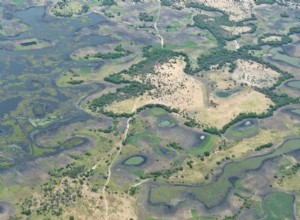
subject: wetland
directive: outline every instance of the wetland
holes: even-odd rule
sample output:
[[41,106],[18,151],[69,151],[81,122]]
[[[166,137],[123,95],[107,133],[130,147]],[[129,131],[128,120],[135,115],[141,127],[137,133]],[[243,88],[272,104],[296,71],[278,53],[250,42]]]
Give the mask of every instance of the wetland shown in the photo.
[[143,1],[89,1],[73,0],[44,1],[2,0],[0,7],[0,219],[8,220],[15,219],[149,219],[300,219],[300,193],[300,128],[299,17],[300,11],[296,1],[284,3],[277,1],[236,2],[200,1],[147,0]]

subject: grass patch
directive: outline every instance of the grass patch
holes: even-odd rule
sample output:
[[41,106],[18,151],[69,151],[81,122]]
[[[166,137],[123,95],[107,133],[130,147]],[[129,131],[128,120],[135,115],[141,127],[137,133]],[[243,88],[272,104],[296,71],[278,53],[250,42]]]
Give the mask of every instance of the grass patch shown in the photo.
[[287,83],[288,86],[296,89],[300,90],[300,80],[294,80],[296,81],[291,81]]
[[275,192],[267,195],[263,200],[263,205],[266,216],[266,217],[262,219],[266,220],[270,220],[293,219],[293,206],[294,200],[292,195],[286,193],[280,192]]
[[294,113],[300,115],[300,109],[295,109],[291,111]]
[[134,135],[127,138],[126,143],[126,144],[130,144],[139,148],[141,144],[140,141],[143,140],[146,142],[155,149],[158,150],[159,145],[161,141],[161,138],[158,136],[149,131],[145,130],[140,133]]
[[241,139],[249,137],[251,137],[255,136],[258,132],[258,128],[256,127],[251,127],[243,129],[232,128],[228,129],[227,134],[229,138],[236,139]]
[[25,1],[23,0],[12,0],[12,3],[16,5],[21,5],[25,3]]
[[149,111],[150,115],[153,116],[159,116],[167,114],[167,113],[164,109],[160,108],[153,107],[155,108],[150,108]]
[[193,219],[197,219],[199,215],[198,214],[197,210],[193,209],[191,211],[192,217]]
[[189,151],[190,154],[197,155],[203,154],[205,152],[210,152],[214,145],[216,140],[216,137],[212,136],[206,136],[206,140],[202,143],[196,148],[194,149]]
[[33,148],[33,156],[37,157],[40,156],[45,155],[43,154],[51,153],[55,151],[55,149],[51,148],[39,148],[38,146],[34,145]]
[[146,159],[140,156],[135,156],[133,157],[132,157],[126,160],[124,164],[130,166],[136,166],[142,164],[145,160]]
[[80,137],[75,137],[73,138],[72,138],[64,142],[61,146],[61,147],[65,149],[67,148],[71,148],[75,147],[80,146],[85,143],[85,139]]
[[186,40],[185,42],[184,40],[184,45],[182,46],[192,49],[196,49],[198,47],[196,43],[195,42],[190,40]]

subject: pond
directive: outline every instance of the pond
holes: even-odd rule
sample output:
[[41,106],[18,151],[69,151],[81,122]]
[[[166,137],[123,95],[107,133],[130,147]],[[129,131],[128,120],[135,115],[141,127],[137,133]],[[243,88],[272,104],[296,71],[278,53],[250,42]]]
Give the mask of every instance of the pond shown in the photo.
[[9,99],[2,102],[0,102],[0,118],[3,118],[5,114],[9,114],[12,111],[16,109],[19,103],[22,99],[21,97],[15,97],[10,99]]
[[143,164],[147,161],[147,158],[143,156],[139,155],[135,156],[133,156],[127,159],[123,162],[124,165],[131,166],[139,166]]
[[293,89],[300,90],[300,80],[292,80],[294,81],[290,81],[286,83],[287,86]]

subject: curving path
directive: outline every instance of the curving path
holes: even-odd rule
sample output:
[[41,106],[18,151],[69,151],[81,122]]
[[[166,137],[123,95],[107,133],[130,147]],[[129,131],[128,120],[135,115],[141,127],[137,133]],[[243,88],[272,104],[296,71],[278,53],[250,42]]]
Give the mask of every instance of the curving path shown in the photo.
[[[108,168],[107,175],[107,179],[104,185],[102,190],[103,198],[105,205],[105,212],[104,219],[107,220],[108,220],[108,217],[109,205],[108,201],[106,197],[106,189],[110,182],[111,176],[111,169],[114,163],[114,161],[116,161],[120,154],[122,150],[123,144],[124,141],[126,140],[130,126],[130,123],[133,118],[134,117],[129,117],[127,121],[127,125],[125,130],[122,136],[121,140],[118,145],[119,149],[116,154],[116,155],[112,160]],[[136,103],[135,103],[131,112],[134,113],[136,110]],[[95,168],[96,164],[95,166],[92,168]]]
[[164,43],[165,41],[161,34],[160,33],[157,27],[157,23],[159,20],[161,9],[161,2],[162,1],[158,0],[159,4],[159,9],[157,18],[155,22],[154,23],[154,27],[157,33],[157,35],[156,33],[157,37],[161,38],[160,39],[161,48],[163,48],[165,43]]

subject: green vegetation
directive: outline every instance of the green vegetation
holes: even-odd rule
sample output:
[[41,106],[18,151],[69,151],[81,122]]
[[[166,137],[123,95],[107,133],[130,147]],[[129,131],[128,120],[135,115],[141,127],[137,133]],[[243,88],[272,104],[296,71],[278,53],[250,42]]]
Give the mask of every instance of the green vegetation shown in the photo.
[[265,220],[275,220],[288,219],[292,219],[294,218],[293,211],[294,207],[293,209],[294,200],[293,196],[289,194],[281,192],[275,192],[267,195],[263,200],[263,206],[266,217],[262,218]]
[[272,143],[268,143],[257,147],[256,149],[255,147],[255,151],[259,151],[266,148],[270,148],[274,145]]
[[[226,45],[226,41],[231,41],[241,37],[240,35],[234,35],[230,32],[221,27],[224,26],[230,26],[228,27],[237,26],[244,26],[244,22],[249,21],[257,19],[253,16],[249,19],[238,22],[235,22],[229,19],[229,15],[222,11],[218,9],[199,3],[192,2],[187,4],[187,7],[190,7],[199,9],[212,12],[217,12],[222,14],[221,16],[213,17],[203,14],[197,14],[197,15],[193,17],[194,25],[192,26],[195,26],[199,28],[204,30],[208,30],[217,40],[218,42],[218,46],[221,48],[225,46]],[[250,33],[251,33],[255,32],[256,28],[257,27],[253,24],[249,23],[245,25],[247,25],[251,27]]]
[[101,5],[106,6],[118,5],[117,4],[114,0],[102,0],[101,3]]
[[25,1],[23,0],[12,0],[12,3],[17,5],[24,4]]
[[276,2],[276,0],[257,0],[254,2],[258,5],[265,4],[275,4]]
[[[157,216],[178,219],[179,210],[188,210],[187,216],[197,219],[216,219],[225,213],[231,213],[226,219],[237,219],[246,208],[255,218],[270,219],[287,219],[298,218],[293,213],[294,195],[274,191],[278,188],[287,193],[286,180],[297,183],[300,165],[294,161],[294,151],[299,150],[300,139],[286,141],[279,149],[269,142],[278,143],[288,137],[293,137],[299,133],[295,105],[274,115],[275,120],[261,120],[262,131],[256,146],[243,139],[258,134],[260,124],[253,123],[249,126],[239,126],[241,121],[247,118],[263,118],[273,116],[273,112],[282,106],[300,103],[300,97],[293,98],[283,93],[287,85],[299,90],[300,84],[297,80],[289,81],[279,88],[280,84],[292,78],[291,74],[270,63],[282,60],[299,68],[297,36],[290,35],[300,33],[300,28],[294,20],[297,13],[289,17],[287,8],[266,6],[254,8],[255,16],[241,21],[235,21],[224,11],[200,3],[184,2],[187,7],[180,11],[182,1],[172,0],[160,0],[162,8],[147,1],[135,0],[131,3],[112,0],[75,1],[69,0],[57,0],[46,10],[45,19],[54,15],[74,18],[60,18],[58,23],[42,19],[45,9],[31,7],[36,4],[43,5],[47,1],[35,1],[13,0],[3,2],[3,18],[0,26],[1,32],[13,34],[0,47],[9,54],[0,60],[5,73],[0,82],[1,103],[3,108],[0,129],[0,169],[4,171],[0,183],[0,198],[13,205],[15,215],[10,219],[76,219],[80,209],[82,219],[93,214],[95,218],[103,217],[105,192],[109,209],[108,219],[122,215],[122,204],[129,208],[128,213],[135,213],[137,207],[147,210],[147,216],[138,216],[143,219],[156,219],[148,216]],[[156,74],[155,68],[179,55],[187,63],[184,72],[202,78],[208,93],[215,92],[218,97],[227,97],[245,87],[250,90],[249,86],[227,78],[218,79],[233,83],[226,89],[217,91],[214,77],[208,77],[209,70],[223,68],[235,72],[237,59],[258,62],[281,74],[277,82],[268,88],[250,88],[263,94],[273,102],[266,111],[260,114],[249,112],[234,115],[234,119],[220,129],[209,127],[191,117],[194,113],[159,104],[151,104],[140,107],[131,113],[115,113],[112,104],[130,99],[125,108],[129,109],[132,100],[157,87],[147,74]],[[271,182],[263,185],[251,181],[243,182],[246,171],[257,170],[261,167],[268,168],[269,160],[273,161]],[[56,27],[68,27],[54,33],[56,41],[50,42],[33,38],[22,41],[12,41],[23,31],[27,30],[29,35],[42,33],[48,24],[46,31],[60,30]],[[165,30],[160,30],[165,40],[164,49],[160,44],[150,45],[159,41],[151,23],[159,17]],[[71,51],[77,51],[80,56],[93,49],[91,45],[104,45],[95,48],[95,52],[83,57],[72,56],[75,62],[64,63]],[[21,101],[8,111],[3,100],[20,95]],[[280,4],[280,0],[256,0],[257,4]],[[65,74],[58,85],[65,85],[58,88],[52,81],[61,73]],[[98,115],[81,112],[80,103]],[[218,204],[229,209],[219,214]],[[102,84],[101,78],[111,73],[105,80],[110,83]],[[130,117],[128,125],[125,118],[113,119],[109,117]],[[101,15],[92,13],[80,16],[89,11],[98,11]],[[238,34],[246,27],[250,27],[249,32]],[[199,129],[185,128],[181,123],[186,119],[185,125]],[[54,46],[50,49],[38,51],[31,50]],[[213,213],[212,217],[200,216],[204,213]],[[266,187],[272,193],[264,197]],[[257,151],[254,157],[249,157],[253,150]],[[143,184],[143,190],[133,186]],[[225,204],[234,200],[233,207]],[[132,11],[135,16],[130,16],[126,11]],[[252,191],[258,189],[261,193],[257,194]],[[35,16],[26,16],[32,11]],[[212,134],[201,133],[201,129]],[[294,95],[297,91],[287,90]],[[262,138],[271,133],[267,140]],[[280,157],[289,161],[288,165]],[[137,201],[145,201],[137,206]],[[121,140],[124,147],[118,146]],[[197,210],[207,209],[202,213]],[[127,218],[136,219],[135,215]],[[158,82],[160,87],[165,83]],[[251,188],[252,184],[259,189]],[[111,206],[115,212],[111,214]],[[83,84],[84,86],[69,86]]]
[[295,34],[300,33],[300,27],[291,27],[289,30],[289,34]]
[[85,81],[83,80],[76,80],[72,79],[74,80],[68,81],[69,84],[76,85],[81,84]]
[[167,147],[169,147],[175,150],[179,151],[183,150],[183,149],[180,144],[175,142],[172,142],[168,144]]
[[128,50],[126,50],[121,46],[123,45],[118,45],[115,49],[114,48],[115,52],[101,53],[100,52],[93,55],[87,55],[83,58],[86,59],[95,58],[107,60],[105,59],[116,59],[127,56],[131,54],[132,54],[132,52]]
[[300,115],[300,109],[296,109],[292,110],[292,112],[298,115]]
[[171,0],[161,0],[161,5],[164,6],[168,7],[172,6],[172,4]]
[[[280,35],[274,34],[268,33],[270,34],[265,34],[265,35],[258,38],[258,43],[261,45],[267,45],[271,46],[282,45],[287,44],[292,42],[292,38],[289,37],[289,35]],[[273,36],[281,38],[280,40],[274,40],[268,41],[264,41],[265,37],[266,38],[272,36]]]
[[79,137],[74,137],[64,142],[61,146],[61,147],[65,149],[70,148],[77,147],[82,145],[87,141],[83,138]]
[[285,12],[284,12],[279,15],[283,18],[288,18],[290,16]]
[[201,9],[201,10],[215,12],[219,12],[223,14],[225,14],[224,12],[216,8],[205,5],[201,3],[195,2],[191,2],[187,4],[186,7]]
[[238,140],[245,138],[253,137],[259,133],[259,129],[258,126],[247,126],[239,127],[234,125],[227,129],[226,134],[225,132],[227,138]]
[[139,15],[139,17],[140,21],[149,22],[153,22],[154,20],[154,16],[147,14],[149,13],[144,12],[140,12]]
[[171,175],[178,172],[179,171],[184,169],[180,166],[180,165],[178,161],[172,162],[170,168],[157,171],[155,171],[144,174],[143,179],[152,178],[155,180],[158,178],[160,178],[169,179]]
[[[132,80],[124,79],[123,75],[135,76],[139,75],[143,77],[146,73],[154,72],[155,63],[160,62],[164,62],[175,56],[184,56],[186,63],[187,61],[186,69],[185,67],[186,72],[191,72],[189,61],[186,55],[182,53],[163,49],[155,47],[145,47],[143,50],[144,54],[143,54],[146,59],[142,61],[135,65],[131,66],[128,70],[124,70],[119,73],[113,74],[105,78],[105,80],[117,84],[126,83],[127,85],[121,88],[118,88],[115,93],[108,93],[103,95],[99,98],[93,100],[89,106],[90,110],[94,112],[98,111],[111,117],[129,117],[133,114],[121,113],[123,114],[118,114],[111,112],[104,111],[104,107],[110,104],[115,101],[120,101],[139,96],[144,94],[147,90],[151,90],[153,87],[149,84],[143,84]],[[136,111],[141,111],[146,108],[159,107],[164,109],[169,112],[178,112],[178,110],[167,107],[163,105],[157,104],[151,104],[140,108]]]
[[11,166],[15,164],[14,162],[10,161],[0,161],[0,168],[3,168]]
[[52,14],[53,12],[55,16],[62,17],[71,17],[74,15],[80,15],[88,12],[89,8],[89,6],[85,4],[83,5],[82,5],[79,3],[69,0],[60,0],[51,8]]
[[216,205],[226,197],[228,191],[232,185],[230,181],[229,182],[230,177],[239,177],[247,170],[253,170],[258,168],[265,160],[273,158],[285,153],[291,152],[298,149],[300,143],[300,139],[295,139],[287,141],[277,150],[265,155],[253,157],[248,159],[237,162],[227,164],[224,168],[222,175],[216,180],[208,184],[201,185],[201,187],[195,186],[173,185],[162,185],[156,188],[152,188],[150,196],[150,201],[156,203],[160,203],[171,204],[171,200],[180,197],[181,192],[191,193],[194,197],[204,203],[208,207],[212,207]]
[[131,157],[124,162],[125,165],[132,166],[136,166],[142,164],[145,160],[145,158],[141,156],[135,156]]
[[235,93],[239,92],[241,89],[242,88],[237,87],[237,88],[225,90],[216,90],[215,93],[218,97],[222,98],[226,98],[234,94]]

